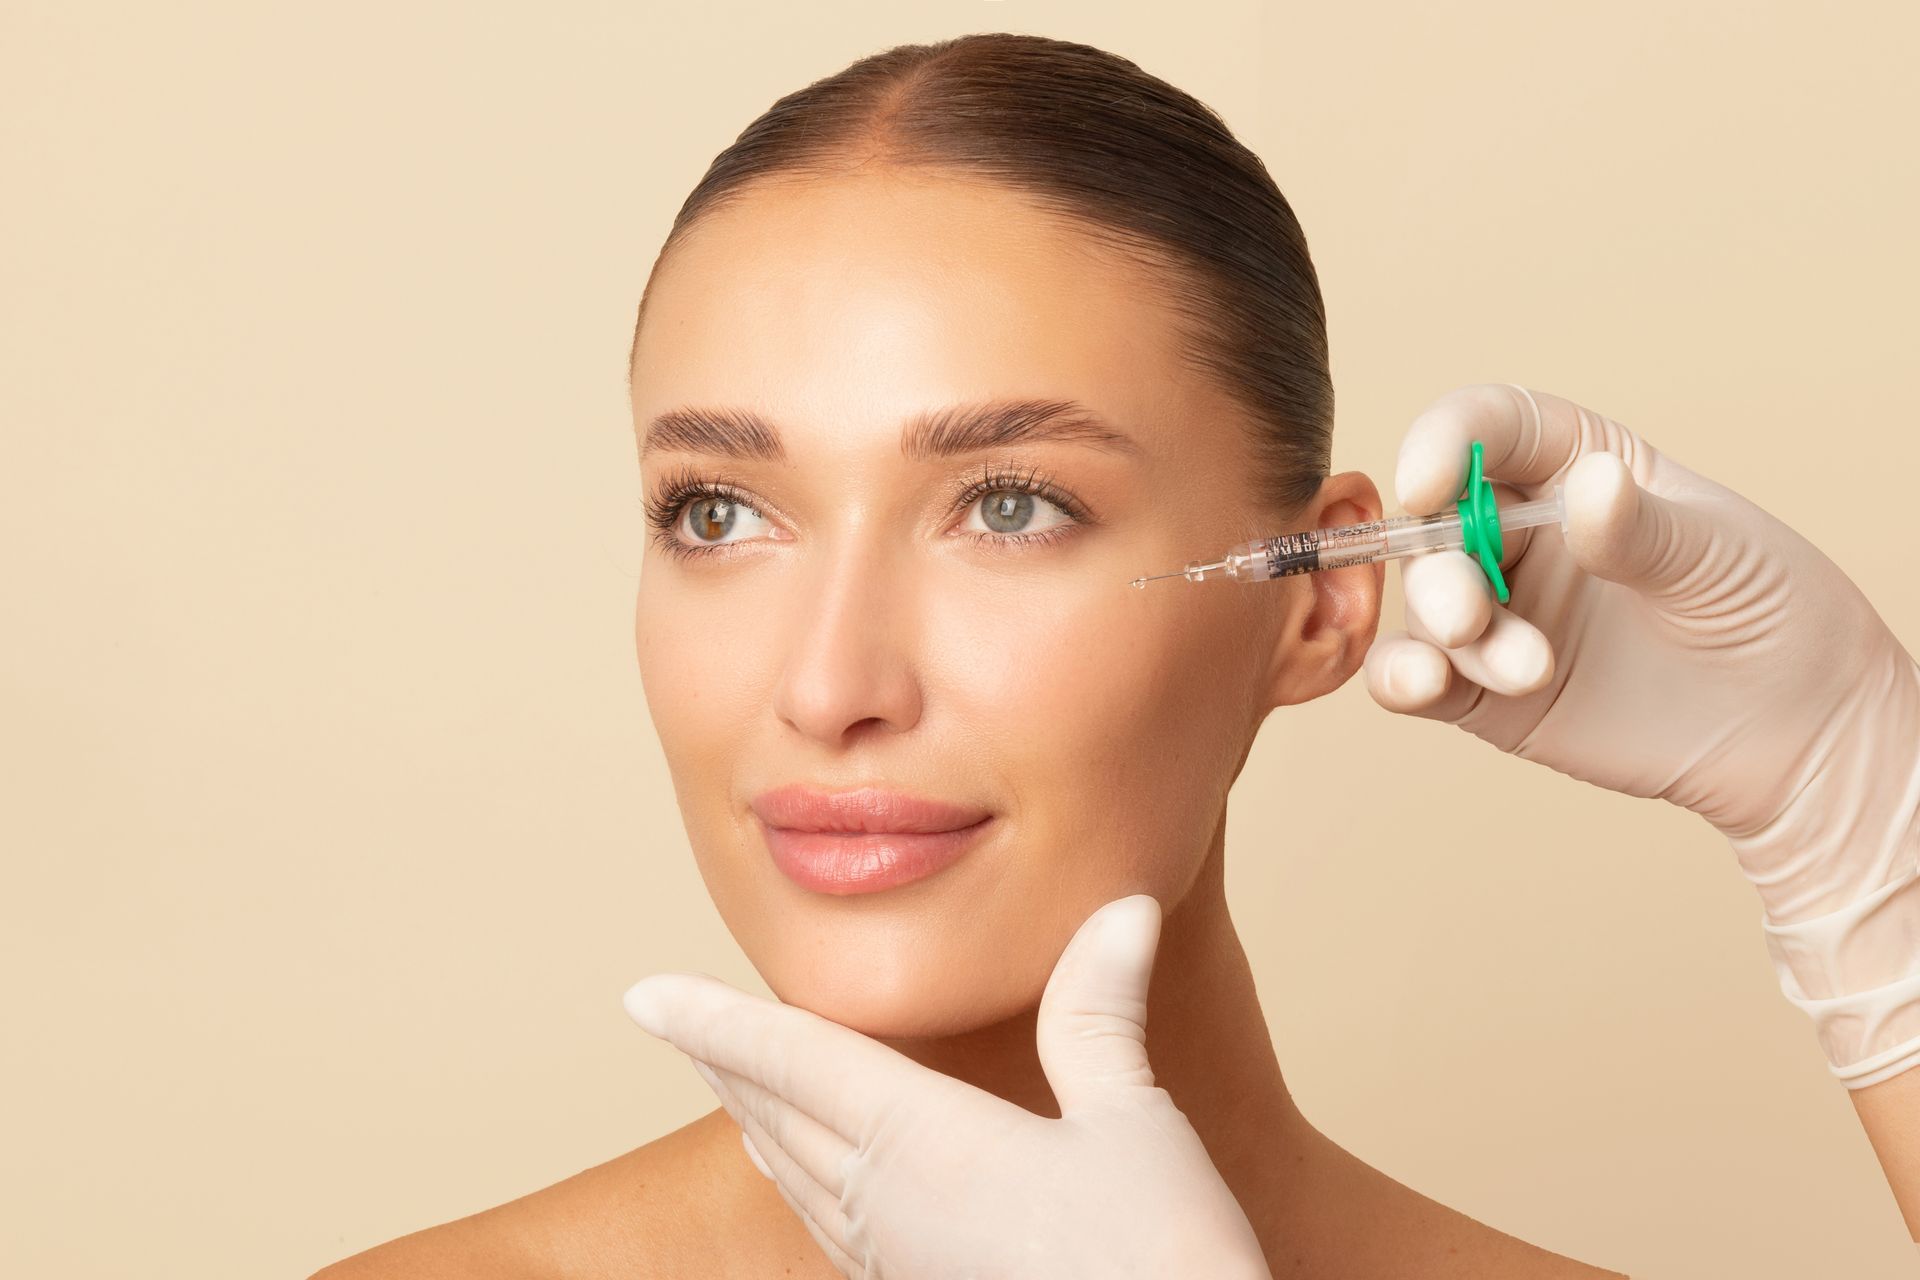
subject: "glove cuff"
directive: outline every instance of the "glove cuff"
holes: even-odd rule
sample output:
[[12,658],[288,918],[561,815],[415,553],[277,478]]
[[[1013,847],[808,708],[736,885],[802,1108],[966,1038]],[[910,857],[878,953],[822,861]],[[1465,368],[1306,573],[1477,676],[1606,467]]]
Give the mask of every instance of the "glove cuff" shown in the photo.
[[1763,913],[1761,926],[1784,996],[1811,1018],[1833,1075],[1850,1090],[1864,1088],[1920,1065],[1920,861],[1876,891],[1838,910],[1787,925],[1775,924]]

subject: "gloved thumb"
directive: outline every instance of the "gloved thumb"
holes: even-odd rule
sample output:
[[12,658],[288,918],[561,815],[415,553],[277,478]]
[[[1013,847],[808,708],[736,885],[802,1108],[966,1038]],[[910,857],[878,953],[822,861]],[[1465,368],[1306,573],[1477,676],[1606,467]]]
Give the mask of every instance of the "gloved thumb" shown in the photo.
[[1139,894],[1107,903],[1086,920],[1065,948],[1046,987],[1037,1013],[1037,1045],[1042,1067],[1064,1115],[1129,1089],[1151,1087],[1154,1079],[1145,1048],[1148,988],[1161,926],[1161,909],[1154,896]]
[[1679,606],[1694,584],[1713,580],[1724,540],[1715,537],[1715,521],[1709,513],[1664,498],[1638,486],[1625,462],[1612,452],[1594,452],[1581,457],[1566,475],[1564,493],[1567,510],[1566,548],[1581,568],[1598,577],[1627,585],[1670,606]]

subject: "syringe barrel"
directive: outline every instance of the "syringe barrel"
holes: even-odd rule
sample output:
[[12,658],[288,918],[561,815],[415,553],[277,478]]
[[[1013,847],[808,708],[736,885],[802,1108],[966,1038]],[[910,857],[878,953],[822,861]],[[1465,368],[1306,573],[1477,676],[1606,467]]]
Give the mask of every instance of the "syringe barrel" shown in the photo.
[[1333,528],[1295,532],[1240,544],[1224,556],[1226,575],[1238,581],[1256,581],[1370,562],[1463,544],[1458,513],[1451,511],[1423,517],[1401,516]]
[[1499,522],[1502,532],[1558,523],[1563,532],[1567,531],[1563,486],[1555,485],[1552,496],[1502,507],[1499,511]]
[[[1239,544],[1224,556],[1226,577],[1239,581],[1260,581],[1289,575],[1350,566],[1464,545],[1462,522],[1456,507],[1431,515],[1393,517],[1347,526],[1289,533]],[[1502,532],[1556,523],[1566,530],[1563,488],[1556,485],[1551,497],[1513,504],[1498,511]]]

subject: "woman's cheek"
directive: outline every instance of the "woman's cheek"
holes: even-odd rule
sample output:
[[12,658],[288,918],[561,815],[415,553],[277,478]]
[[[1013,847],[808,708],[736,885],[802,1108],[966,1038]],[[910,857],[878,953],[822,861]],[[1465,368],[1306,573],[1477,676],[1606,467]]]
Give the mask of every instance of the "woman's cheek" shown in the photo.
[[987,578],[933,598],[924,635],[931,649],[920,664],[930,707],[948,700],[967,708],[968,732],[986,732],[1008,741],[1040,744],[1077,731],[1087,700],[1098,695],[1103,683],[1103,647],[1109,643],[1085,602],[1053,577],[1025,579]]
[[712,600],[687,601],[684,593],[659,589],[643,600],[636,628],[644,693],[698,871],[724,916],[737,909],[744,886],[752,883],[753,857],[739,845],[748,829],[732,808],[733,789],[740,775],[742,747],[766,739],[765,726],[753,723],[756,715],[765,716],[766,696],[752,688],[766,657],[764,634],[751,627],[727,628],[724,637],[715,637],[714,628],[686,624],[688,616],[708,616]]
[[722,583],[693,586],[671,583],[642,588],[636,613],[636,645],[645,695],[661,736],[700,732],[703,721],[713,721],[705,732],[720,735],[738,734],[740,717],[763,697],[781,630],[769,623],[786,607],[774,601],[763,588],[756,596],[750,585]]
[[[1182,611],[1143,604],[1121,577],[1115,591],[1105,577],[1036,575],[1032,582],[998,584],[990,599],[945,609],[927,634],[940,637],[943,651],[933,664],[948,687],[930,692],[929,705],[947,702],[970,736],[980,735],[1021,799],[1045,808],[1046,836],[1069,843],[1094,840],[1113,847],[1075,855],[1081,872],[1103,872],[1121,879],[1162,856],[1185,857],[1162,847],[1208,822],[1209,795],[1223,790],[1211,738],[1224,729],[1193,696],[1205,690],[1174,691],[1175,682],[1201,679],[1181,673]],[[1030,829],[1042,819],[1030,812]],[[1197,739],[1201,750],[1184,749]]]

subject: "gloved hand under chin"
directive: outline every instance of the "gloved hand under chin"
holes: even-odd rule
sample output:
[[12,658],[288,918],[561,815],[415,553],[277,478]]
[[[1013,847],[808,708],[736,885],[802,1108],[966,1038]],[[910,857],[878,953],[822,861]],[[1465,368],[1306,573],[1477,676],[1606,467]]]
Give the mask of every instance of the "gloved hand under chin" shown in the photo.
[[872,1039],[799,1008],[745,994],[704,974],[653,974],[628,989],[624,1005],[637,1023],[690,1055],[742,1131],[749,1152],[842,1273],[860,1280],[1004,1277],[1212,1277],[1265,1280],[1270,1274],[1252,1227],[1184,1115],[1155,1083],[1144,1046],[1148,987],[1162,916],[1155,898],[1139,894],[1107,904],[1087,919],[1061,954],[1036,1018],[1038,1055],[1063,1114],[1047,1118],[919,1064]]
[[1920,1064],[1920,670],[1853,582],[1809,541],[1746,499],[1673,461],[1624,426],[1562,398],[1505,383],[1464,386],[1434,402],[1410,427],[1399,454],[1395,488],[1409,513],[1436,512],[1459,495],[1471,441],[1479,439],[1502,502],[1546,496],[1563,484],[1569,524],[1508,534],[1503,563],[1512,588],[1508,607],[1494,603],[1486,576],[1463,552],[1447,551],[1402,562],[1409,631],[1379,637],[1365,664],[1370,691],[1385,708],[1449,721],[1505,751],[1627,795],[1664,798],[1699,814],[1725,835],[1764,906],[1763,927],[1786,996],[1813,1016],[1834,1074],[1857,1089]]

